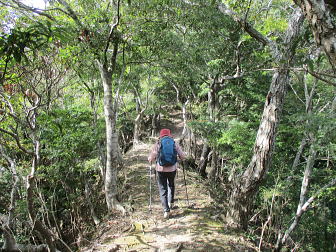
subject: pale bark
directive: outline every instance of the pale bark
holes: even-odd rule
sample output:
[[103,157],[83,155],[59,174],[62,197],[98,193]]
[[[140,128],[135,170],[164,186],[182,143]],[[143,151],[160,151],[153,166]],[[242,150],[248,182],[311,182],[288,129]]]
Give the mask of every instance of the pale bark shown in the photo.
[[138,114],[134,122],[134,132],[133,141],[133,145],[135,145],[139,144],[140,140],[141,124],[141,116],[142,115]]
[[292,166],[292,175],[293,173],[296,169],[299,163],[301,155],[302,155],[304,149],[307,144],[306,136],[304,136],[303,139],[302,139],[297,152],[294,160]]
[[279,64],[279,68],[274,73],[269,91],[267,95],[261,122],[258,130],[252,158],[247,168],[240,178],[237,180],[230,196],[229,205],[229,210],[227,214],[228,223],[233,226],[240,226],[246,229],[251,208],[251,204],[254,197],[257,193],[260,185],[263,180],[270,165],[278,124],[279,124],[287,86],[289,82],[289,69],[292,59],[295,54],[296,42],[303,19],[301,11],[295,10],[289,23],[284,43],[284,47],[281,51],[281,53],[277,50],[273,51],[274,60]]
[[242,18],[233,11],[228,8],[224,3],[218,3],[218,9],[220,12],[233,18],[249,35],[254,38],[265,46],[268,45],[273,44],[273,42],[271,40],[264,36],[260,33],[250,24],[249,24],[245,18]]
[[285,243],[290,233],[294,230],[298,223],[301,216],[301,212],[304,204],[305,204],[306,200],[306,196],[308,191],[309,180],[312,172],[313,167],[316,157],[316,148],[313,144],[310,149],[310,155],[309,155],[306,167],[302,181],[299,203],[297,209],[296,215],[294,220],[292,224],[285,234],[281,241],[282,244],[286,244]]
[[[112,72],[107,69],[107,66],[99,62],[98,61],[98,65],[101,76],[104,92],[104,112],[106,131],[106,157],[105,190],[105,197],[108,209],[110,212],[114,209],[126,212],[122,206],[119,202],[117,198],[117,174],[118,154],[119,156],[118,147],[119,149],[118,140],[118,135],[116,131],[116,117],[117,112],[115,106],[114,100],[112,94]],[[116,43],[114,49],[116,55],[117,52],[117,45]]]
[[34,99],[33,104],[31,102],[29,106],[25,108],[26,116],[26,121],[30,130],[30,137],[32,141],[33,145],[33,151],[25,152],[30,154],[32,158],[32,162],[30,174],[27,176],[26,187],[27,196],[26,197],[26,201],[29,219],[33,230],[37,232],[46,242],[50,251],[53,252],[57,251],[54,243],[54,239],[53,235],[49,229],[37,218],[36,210],[34,206],[34,191],[36,187],[35,180],[35,173],[39,167],[40,157],[40,141],[38,135],[38,127],[37,123],[38,109],[41,105],[41,97],[37,95],[37,99]]
[[54,243],[53,235],[47,227],[38,219],[36,215],[36,211],[34,207],[34,190],[36,186],[35,179],[35,173],[39,165],[40,157],[40,143],[36,135],[36,110],[30,124],[33,130],[32,137],[33,142],[34,146],[34,153],[32,165],[30,174],[27,176],[26,187],[27,195],[26,197],[28,213],[29,217],[33,230],[36,230],[45,240],[47,244],[50,251],[55,252],[56,250]]
[[[318,193],[314,196],[307,200],[308,189],[309,185],[310,177],[312,173],[314,165],[315,159],[316,161],[317,150],[315,134],[311,132],[306,133],[306,134],[309,141],[310,147],[306,165],[304,173],[302,180],[299,201],[297,208],[296,214],[293,221],[289,227],[285,232],[283,236],[280,233],[278,239],[276,246],[276,250],[279,251],[287,242],[291,233],[295,230],[298,225],[302,215],[308,208],[309,205],[314,199]],[[309,92],[306,80],[304,83],[305,99],[306,111],[308,118],[310,118],[312,114],[313,98],[315,91],[316,81]],[[311,124],[310,119],[308,119],[306,122],[307,127],[305,128],[309,129]],[[325,186],[318,191],[320,192],[324,190],[330,186],[330,184]],[[333,107],[331,105],[331,111],[333,111]],[[330,183],[332,184],[335,182],[331,181]]]
[[182,103],[182,111],[183,125],[182,136],[186,135],[189,130],[188,129],[187,123],[188,119],[187,106],[189,102],[189,99],[187,99],[186,102]]
[[[32,252],[42,248],[52,251],[56,251],[54,240],[54,236],[45,224],[41,221],[35,205],[37,204],[35,192],[36,187],[35,182],[35,174],[39,166],[40,156],[40,133],[37,120],[38,110],[42,107],[49,109],[52,98],[52,92],[55,85],[63,78],[59,71],[56,75],[52,73],[51,66],[53,62],[48,62],[49,67],[41,69],[35,69],[29,72],[22,72],[23,80],[25,76],[31,77],[33,77],[31,81],[26,81],[24,86],[17,85],[17,89],[21,91],[22,99],[15,101],[22,103],[13,105],[11,99],[6,94],[0,93],[0,97],[6,106],[8,110],[7,116],[13,119],[7,121],[13,123],[7,127],[8,130],[0,128],[0,131],[11,137],[16,141],[17,145],[22,151],[30,156],[32,160],[31,171],[27,177],[26,192],[26,200],[28,215],[32,229],[32,233],[37,234],[42,242],[44,239],[47,243],[48,249],[45,244],[37,246],[25,245],[23,251],[28,247],[32,247]],[[11,205],[9,211],[9,217],[8,219],[11,223],[14,218],[15,201],[19,179],[18,175],[15,169],[15,164],[9,160],[12,173],[14,177],[14,184],[11,196]],[[31,143],[23,145],[21,141],[25,140],[26,144],[28,139]],[[29,150],[25,148],[32,145],[33,149]],[[22,129],[26,139],[22,138]],[[9,223],[8,227],[13,225]],[[22,249],[17,245],[20,250]],[[23,70],[28,71],[28,69]]]
[[309,22],[317,45],[322,47],[327,55],[335,71],[336,69],[336,25],[334,13],[332,13],[332,7],[323,0],[294,0],[295,3],[301,8],[304,13],[306,18]]
[[33,175],[29,175],[28,177],[27,175],[27,204],[28,212],[31,223],[33,230],[35,230],[45,239],[49,249],[51,252],[55,252],[56,250],[55,245],[54,247],[54,242],[52,233],[47,229],[39,219],[37,219],[34,207],[34,193],[33,193],[35,186],[35,179]]
[[15,238],[13,234],[13,230],[15,230],[14,217],[15,213],[16,201],[18,193],[19,181],[20,180],[16,170],[16,165],[15,161],[5,154],[4,150],[2,146],[0,146],[0,153],[7,161],[9,165],[13,178],[13,183],[11,192],[10,197],[10,205],[8,211],[8,215],[7,222],[2,224],[2,227],[0,227],[3,230],[4,234],[4,242],[3,249],[6,250],[11,251],[15,251],[17,248],[17,246]]
[[136,105],[136,117],[134,121],[133,136],[133,146],[138,144],[140,140],[141,128],[143,114],[145,110],[142,109],[142,103],[140,95],[137,86],[135,86],[133,87],[134,91],[134,97]]
[[187,126],[187,122],[188,118],[187,113],[187,106],[189,103],[189,98],[184,98],[183,96],[181,100],[181,97],[179,88],[175,85],[173,83],[172,87],[173,86],[176,92],[176,100],[177,104],[181,104],[182,112],[183,125],[183,129],[181,134],[181,138],[182,140],[188,136],[190,135],[190,131]]
[[11,192],[10,197],[10,202],[8,218],[6,225],[12,230],[14,229],[14,219],[16,203],[17,195],[18,197],[19,183],[20,179],[16,169],[16,162],[5,153],[4,149],[1,145],[0,148],[0,155],[2,155],[8,163],[9,164],[10,172],[12,173],[13,179],[13,183]]
[[[303,177],[302,182],[301,190],[300,194],[300,198],[297,211],[302,208],[303,205],[306,199],[306,198],[310,176],[312,172],[313,167],[316,157],[316,153],[315,138],[313,133],[308,133],[310,146],[310,151]],[[314,91],[315,91],[315,87],[313,87],[310,93],[311,94],[309,94],[306,82],[305,83],[305,88],[306,106],[306,110],[308,117],[310,117],[312,113],[312,102]],[[307,124],[308,128],[309,127],[311,123],[308,119]]]
[[[105,43],[104,48],[101,52],[100,56],[96,56],[96,60],[101,77],[101,79],[104,91],[104,111],[106,130],[106,156],[105,179],[105,197],[107,205],[109,211],[116,209],[125,212],[125,210],[117,199],[117,167],[120,162],[120,154],[118,140],[118,136],[115,125],[116,124],[117,108],[116,108],[118,101],[113,102],[112,91],[112,76],[115,72],[119,43],[121,38],[117,30],[120,20],[120,0],[115,1],[111,1],[111,6],[115,12],[114,19],[114,23],[110,24],[110,29]],[[66,8],[65,13],[73,19],[80,28],[82,28],[82,24],[78,16],[64,0],[56,0]],[[91,43],[89,45],[96,50],[95,46]],[[111,46],[113,48],[111,55],[110,52]]]
[[[307,137],[308,139],[307,133],[305,133],[298,148],[295,158],[292,165],[291,174],[289,178],[288,177],[288,181],[292,179],[293,174],[294,174],[299,164],[300,159],[302,155],[304,148],[307,146],[308,142]],[[311,92],[308,91],[308,88],[306,80],[307,74],[305,74],[304,77],[300,78],[300,81],[305,84],[304,85],[305,101],[305,106],[306,112],[310,115],[312,111],[312,99],[314,94],[315,88],[315,83],[311,90]],[[299,97],[298,98],[303,102]]]
[[141,126],[143,114],[144,111],[140,109],[140,105],[138,100],[137,98],[136,105],[136,109],[137,115],[134,121],[133,139],[133,145],[134,145],[138,144],[140,140]]
[[329,188],[335,186],[336,184],[336,178],[334,179],[333,179],[327,184],[320,189],[312,196],[308,199],[300,206],[299,205],[295,216],[293,221],[290,226],[286,231],[282,239],[281,240],[280,244],[277,244],[276,251],[280,251],[282,246],[283,246],[290,237],[289,235],[293,232],[299,223],[300,220],[303,214],[308,210],[311,203],[323,192]]
[[180,92],[176,85],[174,84],[171,85],[174,87],[174,88],[176,92],[176,103],[178,104],[182,103],[180,101]]

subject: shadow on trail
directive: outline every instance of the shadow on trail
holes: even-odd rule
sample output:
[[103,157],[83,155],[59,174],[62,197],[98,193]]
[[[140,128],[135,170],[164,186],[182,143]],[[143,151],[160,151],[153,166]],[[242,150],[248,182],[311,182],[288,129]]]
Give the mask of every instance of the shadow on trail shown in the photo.
[[[105,230],[108,230],[99,240],[87,250],[81,251],[156,251],[158,252],[181,251],[257,251],[257,249],[240,234],[228,230],[215,216],[215,212],[214,203],[210,197],[207,189],[197,175],[187,170],[186,173],[189,205],[187,201],[183,172],[179,171],[176,178],[176,193],[175,204],[178,208],[171,210],[171,215],[169,219],[164,219],[156,181],[155,175],[149,176],[149,165],[147,161],[147,156],[151,148],[151,144],[141,144],[134,147],[125,155],[124,160],[125,165],[122,171],[122,200],[130,205],[131,210],[127,216],[117,216],[113,219],[109,220]],[[152,202],[151,211],[149,211],[149,200],[150,190],[152,193]],[[181,127],[175,127],[174,133],[179,134]],[[167,126],[175,126],[168,121],[167,121]]]

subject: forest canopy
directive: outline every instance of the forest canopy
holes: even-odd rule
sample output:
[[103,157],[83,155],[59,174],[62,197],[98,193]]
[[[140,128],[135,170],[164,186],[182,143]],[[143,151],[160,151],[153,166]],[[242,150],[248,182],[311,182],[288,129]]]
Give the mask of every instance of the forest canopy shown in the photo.
[[0,230],[2,251],[44,251],[80,251],[79,238],[89,238],[95,228],[102,222],[119,214],[129,214],[129,201],[125,194],[123,172],[128,169],[122,157],[135,146],[156,141],[161,128],[173,123],[177,113],[183,120],[183,130],[178,138],[188,155],[185,165],[207,188],[223,214],[221,221],[227,227],[241,230],[262,250],[297,249],[301,251],[332,251],[336,249],[335,153],[336,149],[336,5],[334,1],[320,0],[253,0],[248,1],[228,0],[44,0],[44,6],[33,6],[22,0],[0,0]]

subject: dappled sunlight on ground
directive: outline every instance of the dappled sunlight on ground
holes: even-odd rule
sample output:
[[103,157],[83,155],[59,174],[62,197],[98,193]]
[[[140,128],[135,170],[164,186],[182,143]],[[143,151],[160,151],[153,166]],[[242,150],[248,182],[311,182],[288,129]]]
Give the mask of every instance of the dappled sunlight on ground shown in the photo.
[[[182,169],[179,169],[176,180],[176,199],[174,208],[169,219],[164,219],[156,182],[154,174],[149,177],[149,165],[147,161],[147,156],[152,145],[142,143],[134,147],[125,155],[124,160],[125,166],[123,170],[124,178],[123,185],[124,189],[123,194],[123,202],[127,202],[129,213],[127,216],[114,216],[105,223],[104,231],[90,247],[82,251],[158,251],[162,251],[166,252],[173,251],[257,251],[254,246],[245,239],[240,234],[227,230],[224,225],[216,217],[214,205],[205,187],[196,175],[189,171],[186,175],[187,188],[189,203],[187,200]],[[152,192],[152,201],[151,212],[149,207],[150,183],[151,178]],[[180,132],[180,129],[174,129],[174,132]]]

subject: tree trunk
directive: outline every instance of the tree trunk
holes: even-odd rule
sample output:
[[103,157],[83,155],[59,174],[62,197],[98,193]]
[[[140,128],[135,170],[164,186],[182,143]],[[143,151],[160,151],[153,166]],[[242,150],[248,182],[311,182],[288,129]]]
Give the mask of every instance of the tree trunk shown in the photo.
[[106,130],[106,161],[105,184],[105,197],[107,205],[109,211],[112,211],[113,209],[122,211],[124,214],[125,210],[122,206],[117,199],[117,174],[118,154],[119,156],[118,147],[119,149],[118,140],[118,135],[116,131],[116,113],[117,113],[112,95],[112,73],[108,70],[107,66],[98,62],[98,65],[101,76],[104,92],[104,111]]
[[33,229],[35,230],[45,239],[50,251],[52,252],[56,252],[56,249],[54,245],[54,241],[52,237],[52,233],[46,228],[40,220],[36,218],[36,215],[34,207],[34,197],[35,179],[34,175],[28,175],[27,178],[27,205],[29,216]]
[[86,179],[85,181],[85,195],[87,203],[90,209],[91,216],[96,226],[98,226],[100,224],[100,220],[97,215],[95,209],[94,205],[91,200],[91,188],[89,183]]
[[212,81],[212,83],[209,88],[208,95],[208,108],[209,120],[213,122],[216,122],[217,120],[217,115],[218,105],[219,107],[218,101],[217,94],[219,90],[219,84],[216,76]]
[[202,152],[199,164],[199,166],[198,170],[200,175],[205,178],[207,177],[206,170],[207,165],[208,161],[208,156],[211,150],[208,144],[206,143],[203,144]]
[[293,14],[292,18],[289,24],[284,43],[285,47],[280,55],[275,55],[275,59],[280,67],[274,73],[269,91],[267,95],[263,113],[256,139],[253,156],[245,172],[237,179],[230,196],[229,203],[229,210],[227,214],[228,223],[234,227],[241,227],[246,229],[251,211],[253,198],[258,192],[259,187],[270,165],[277,129],[280,119],[286,88],[289,82],[289,72],[288,68],[291,64],[292,59],[295,54],[296,42],[302,22],[303,16],[301,12],[297,10]]
[[[98,97],[97,99],[96,94],[93,90],[92,90],[88,88],[90,93],[90,103],[93,113],[93,122],[94,132],[95,136],[98,136],[98,115],[97,110],[98,108],[96,100],[100,98]],[[105,178],[105,164],[106,164],[105,160],[105,156],[103,148],[103,146],[100,141],[97,141],[97,144],[96,144],[100,159],[100,163],[101,165],[99,166],[101,175],[101,179],[104,180]]]
[[289,234],[295,229],[300,220],[302,215],[308,210],[308,208],[313,201],[323,192],[331,187],[335,186],[336,184],[336,178],[333,178],[328,184],[324,186],[320,189],[312,196],[306,201],[304,203],[301,207],[297,209],[296,215],[294,219],[294,220],[290,226],[286,231],[284,236],[281,241],[281,243],[276,245],[275,251],[281,251],[281,248],[284,242],[290,238]]
[[[296,214],[293,221],[282,237],[279,234],[278,240],[276,246],[276,251],[280,251],[281,249],[286,243],[291,234],[296,228],[300,220],[302,215],[306,210],[305,204],[307,203],[307,196],[310,177],[313,170],[314,163],[316,159],[317,151],[316,139],[315,135],[319,135],[318,133],[312,132],[306,132],[305,134],[309,141],[308,141],[310,145],[309,156],[308,155],[306,166],[302,180],[300,195],[299,202],[297,208]],[[306,122],[306,128],[310,130],[312,122],[310,118],[312,118],[313,102],[313,98],[315,91],[316,81],[314,84],[310,92],[309,93],[307,82],[308,81],[304,81],[304,86],[306,105],[306,111],[308,120]],[[333,112],[333,107],[331,107],[331,112]]]
[[[134,127],[133,144],[138,144],[140,141],[141,130],[141,126],[143,122],[143,117],[149,103],[149,98],[151,94],[155,89],[152,89],[148,91],[146,95],[146,99],[145,103],[142,102],[141,95],[139,92],[140,87],[134,86],[134,93],[136,105],[136,108],[137,116],[134,122]],[[150,82],[150,78],[149,76],[149,80]]]
[[285,92],[285,88],[288,82],[289,74],[288,70],[280,71],[278,71],[274,74],[270,90],[267,96],[263,114],[257,135],[252,160],[242,176],[237,182],[232,192],[229,203],[228,220],[229,224],[233,226],[240,226],[245,229],[247,226],[248,217],[250,213],[252,200],[258,191],[259,186],[262,181],[271,161],[271,156],[275,140],[275,136],[280,117]]
[[157,114],[155,111],[154,114],[152,116],[152,129],[151,136],[153,137],[157,136],[158,132],[159,132],[159,128],[160,114]]
[[19,251],[15,238],[13,234],[13,232],[9,227],[8,225],[2,225],[0,228],[3,232],[4,243],[2,248],[0,251]]
[[13,176],[13,184],[11,192],[9,211],[7,223],[3,226],[4,236],[4,242],[3,249],[9,251],[15,251],[17,250],[17,246],[15,238],[13,235],[13,231],[15,230],[14,218],[15,214],[16,201],[18,193],[19,182],[20,180],[16,170],[16,163],[9,157],[3,152],[2,147],[0,147],[0,151],[1,153],[9,163],[11,172]]
[[[216,77],[211,80],[212,82],[209,88],[208,95],[208,110],[209,120],[212,122],[216,122],[217,120],[218,107],[219,107],[218,99],[219,83],[217,77]],[[212,155],[211,158],[211,170],[210,170],[208,178],[212,181],[214,182],[216,178],[217,168],[217,154],[216,150],[213,149]]]
[[189,102],[188,98],[186,101],[187,102],[182,103],[182,110],[183,124],[182,137],[182,138],[186,135],[187,135],[189,130],[187,124],[188,117],[187,114],[187,106]]
[[138,114],[134,122],[134,130],[133,141],[133,145],[135,145],[139,143],[141,126],[142,115],[140,114]]
[[302,155],[303,151],[307,144],[306,136],[304,136],[303,139],[302,139],[297,152],[294,160],[293,163],[291,171],[291,175],[293,176],[294,175],[294,171],[295,171],[299,163],[301,155]]
[[6,154],[4,149],[3,146],[0,146],[0,155],[4,157],[4,158],[8,163],[11,172],[13,177],[13,184],[10,196],[10,201],[9,212],[7,221],[6,225],[10,230],[14,230],[15,228],[14,220],[16,203],[17,198],[19,189],[19,185],[20,179],[18,173],[17,175],[16,162]]
[[38,113],[37,111],[37,107],[35,107],[31,116],[27,117],[27,121],[28,121],[30,129],[32,130],[31,135],[32,143],[33,141],[34,151],[31,153],[33,158],[32,162],[31,171],[27,177],[26,192],[27,193],[26,200],[27,207],[28,211],[28,215],[31,223],[32,229],[36,231],[46,242],[50,252],[56,252],[54,237],[52,233],[37,216],[36,211],[34,204],[35,202],[35,198],[34,191],[36,187],[35,178],[35,173],[39,167],[40,159],[40,143],[38,135],[37,117]]
[[139,143],[141,129],[141,125],[144,111],[141,108],[141,104],[139,100],[141,98],[136,98],[136,109],[137,115],[134,121],[134,126],[133,141],[133,145],[135,145]]
[[209,178],[212,182],[216,182],[216,181],[218,174],[218,154],[216,150],[213,150],[211,160],[211,169],[209,173]]
[[285,233],[281,240],[281,241],[277,247],[278,252],[284,244],[285,244],[291,233],[297,226],[299,222],[302,215],[301,213],[302,209],[303,206],[306,201],[306,199],[308,188],[310,176],[311,175],[316,156],[316,148],[313,143],[310,148],[310,152],[304,173],[303,179],[302,180],[302,184],[300,194],[300,198],[299,203],[297,209],[296,215],[293,222]]
[[335,19],[333,16],[332,9],[330,5],[326,4],[324,0],[293,0],[301,9],[305,15],[306,18],[309,22],[316,42],[318,46],[322,46],[328,57],[332,65],[334,70],[336,70],[336,24]]

